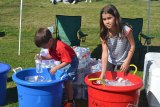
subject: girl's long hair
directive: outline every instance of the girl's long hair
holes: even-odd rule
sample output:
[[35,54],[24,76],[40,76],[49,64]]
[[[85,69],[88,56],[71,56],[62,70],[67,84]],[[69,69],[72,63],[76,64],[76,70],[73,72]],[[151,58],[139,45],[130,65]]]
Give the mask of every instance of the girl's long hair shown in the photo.
[[115,17],[116,25],[117,33],[122,33],[122,27],[121,18],[118,11],[114,5],[110,4],[111,5],[107,5],[103,7],[100,13],[100,36],[102,39],[103,40],[104,40],[108,39],[107,33],[108,35],[108,30],[105,26],[103,22],[102,15],[103,14],[110,14]]

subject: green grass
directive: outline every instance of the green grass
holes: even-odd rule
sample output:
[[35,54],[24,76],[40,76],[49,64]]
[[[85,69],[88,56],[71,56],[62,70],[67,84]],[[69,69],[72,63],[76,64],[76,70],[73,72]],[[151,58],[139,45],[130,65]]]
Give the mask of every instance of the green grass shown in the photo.
[[[81,44],[81,46],[89,47],[91,51],[96,48],[96,47],[100,42],[98,35],[99,35],[99,17],[100,9],[105,5],[111,3],[115,5],[118,9],[122,17],[126,17],[133,18],[142,17],[144,20],[143,32],[147,35],[147,0],[95,0],[91,3],[86,3],[83,1],[75,5],[68,5],[61,3],[56,4],[58,5],[53,5],[49,3],[49,0],[43,1],[45,0],[23,0],[23,8],[22,29],[21,54],[22,55],[18,56],[18,44],[19,22],[19,10],[20,0],[0,0],[0,32],[4,32],[7,34],[3,37],[0,37],[0,62],[4,62],[10,64],[12,68],[16,67],[21,66],[22,68],[35,67],[34,62],[34,55],[39,52],[40,49],[36,48],[33,41],[33,37],[35,32],[37,28],[42,27],[47,27],[53,25],[55,26],[55,14],[72,15],[78,15],[82,16],[82,31],[88,34],[86,42]],[[160,24],[159,26],[160,20],[160,12],[157,11],[160,10],[160,1],[151,1],[151,16],[150,34],[157,38],[152,41],[152,46],[160,46],[159,38],[160,36]],[[12,82],[11,76],[14,72],[10,71],[8,76],[7,89],[7,105],[3,107],[18,107],[17,98],[16,85]],[[86,102],[81,101],[77,101],[79,107],[83,107],[87,106]],[[139,107],[144,107],[141,105],[146,104],[146,100],[143,103],[144,97],[143,93],[142,95]],[[142,72],[140,72],[141,78],[142,76]]]

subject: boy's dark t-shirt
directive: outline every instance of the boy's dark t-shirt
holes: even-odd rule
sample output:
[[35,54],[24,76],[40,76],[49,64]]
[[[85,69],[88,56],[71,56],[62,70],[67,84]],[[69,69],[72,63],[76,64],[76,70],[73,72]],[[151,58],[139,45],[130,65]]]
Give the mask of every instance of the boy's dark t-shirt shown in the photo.
[[50,56],[54,59],[58,61],[65,62],[71,63],[69,62],[71,62],[73,57],[76,55],[73,49],[69,46],[63,42],[59,40],[57,40],[55,45],[54,48],[55,46],[54,50],[48,49],[49,51]]

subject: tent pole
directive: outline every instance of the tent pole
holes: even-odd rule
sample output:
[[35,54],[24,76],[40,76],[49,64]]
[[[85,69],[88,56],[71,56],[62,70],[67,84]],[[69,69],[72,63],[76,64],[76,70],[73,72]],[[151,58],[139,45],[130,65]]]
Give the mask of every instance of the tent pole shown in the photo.
[[[148,36],[150,36],[150,0],[148,0]],[[150,44],[147,44],[147,53],[149,50],[149,46],[148,45]]]
[[22,23],[22,2],[24,1],[21,0],[20,7],[20,20],[19,33],[19,44],[18,55],[20,55],[20,50],[21,46],[20,48],[21,44],[21,35]]

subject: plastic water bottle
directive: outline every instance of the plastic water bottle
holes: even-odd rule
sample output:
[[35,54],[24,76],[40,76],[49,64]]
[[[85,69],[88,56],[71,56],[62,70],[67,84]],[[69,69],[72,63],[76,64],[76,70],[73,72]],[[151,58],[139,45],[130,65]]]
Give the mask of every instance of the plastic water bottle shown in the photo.
[[[49,30],[53,35],[54,31],[54,27],[52,26],[51,26],[47,28],[49,29]],[[57,1],[55,0],[53,0],[53,3]]]
[[36,59],[35,61],[36,65],[36,72],[38,73],[42,73],[43,72],[42,68],[42,64],[41,60]]

